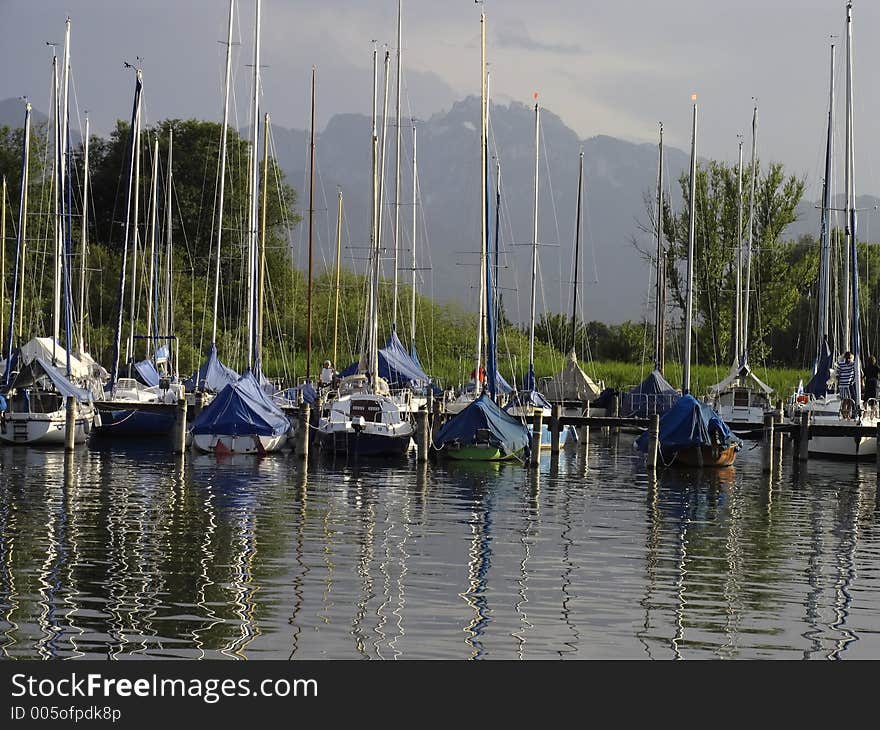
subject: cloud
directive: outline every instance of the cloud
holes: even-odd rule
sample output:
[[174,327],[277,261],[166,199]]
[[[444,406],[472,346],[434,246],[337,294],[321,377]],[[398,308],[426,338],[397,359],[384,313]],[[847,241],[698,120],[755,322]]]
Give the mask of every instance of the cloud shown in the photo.
[[544,53],[550,53],[562,55],[572,55],[585,53],[585,49],[581,44],[550,43],[533,38],[525,24],[520,21],[509,21],[502,24],[500,28],[493,33],[492,45],[499,48],[516,49]]

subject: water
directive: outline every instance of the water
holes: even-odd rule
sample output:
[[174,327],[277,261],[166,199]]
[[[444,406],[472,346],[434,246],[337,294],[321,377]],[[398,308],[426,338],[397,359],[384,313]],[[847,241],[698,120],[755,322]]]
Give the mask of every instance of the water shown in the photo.
[[0,649],[4,657],[167,658],[497,659],[868,658],[880,656],[880,547],[875,466],[813,461],[797,474],[789,456],[772,478],[761,473],[760,450],[743,450],[734,468],[705,472],[668,470],[649,480],[642,457],[630,449],[631,436],[605,440],[594,436],[588,457],[573,451],[543,458],[538,474],[516,465],[418,465],[413,458],[354,467],[317,459],[307,473],[291,453],[257,459],[186,455],[185,463],[161,449],[79,450],[67,461],[63,452],[7,447],[0,450]]

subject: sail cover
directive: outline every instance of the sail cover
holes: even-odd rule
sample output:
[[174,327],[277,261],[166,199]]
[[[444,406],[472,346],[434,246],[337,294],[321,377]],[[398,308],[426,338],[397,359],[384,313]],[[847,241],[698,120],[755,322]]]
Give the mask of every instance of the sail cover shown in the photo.
[[149,359],[134,363],[134,367],[138,374],[140,380],[149,387],[154,387],[159,385],[159,374],[153,364]]
[[514,453],[524,448],[530,441],[529,429],[520,421],[504,411],[485,394],[484,394],[444,424],[433,440],[435,448],[441,448],[448,443],[458,442],[462,444],[469,444],[473,442],[478,430],[487,429],[507,453]]
[[286,433],[291,425],[282,410],[272,403],[260,387],[252,372],[248,370],[238,381],[227,385],[218,394],[201,412],[194,422],[191,430],[193,434],[217,434],[237,436],[251,435],[274,436]]
[[831,377],[831,370],[833,362],[833,357],[827,339],[823,339],[821,355],[817,358],[816,371],[805,387],[805,391],[818,398],[824,397],[828,392],[828,382]]
[[[672,453],[686,448],[698,446],[710,446],[714,443],[719,443],[726,448],[732,445],[743,443],[733,435],[727,425],[708,404],[702,403],[690,395],[684,395],[667,411],[660,417],[659,443],[664,453]],[[636,446],[643,452],[647,452],[649,435],[647,431],[642,433],[636,441]]]
[[549,379],[543,389],[550,399],[558,401],[568,400],[581,401],[593,400],[600,395],[601,389],[579,366],[575,352],[571,350],[566,363],[561,372]]
[[677,390],[670,385],[659,371],[654,369],[641,384],[621,397],[620,410],[621,417],[632,417],[643,418],[655,413],[661,414],[670,409],[677,401],[681,397]]
[[[396,332],[392,331],[385,347],[378,351],[379,376],[388,382],[391,387],[401,387],[413,385],[426,385],[430,383],[431,379],[407,351],[397,336]],[[356,374],[358,370],[358,363],[356,362],[350,365],[339,374],[343,377]]]
[[194,392],[197,386],[202,389],[218,393],[227,385],[236,383],[240,377],[236,372],[219,361],[216,345],[212,344],[207,354],[207,359],[196,373],[184,381],[185,392]]
[[36,357],[20,371],[11,386],[17,389],[30,387],[36,385],[38,380],[44,376],[48,378],[61,396],[75,398],[81,402],[89,402],[93,400],[92,396],[89,390],[77,386],[70,382],[62,371],[51,364],[51,360],[41,357]]

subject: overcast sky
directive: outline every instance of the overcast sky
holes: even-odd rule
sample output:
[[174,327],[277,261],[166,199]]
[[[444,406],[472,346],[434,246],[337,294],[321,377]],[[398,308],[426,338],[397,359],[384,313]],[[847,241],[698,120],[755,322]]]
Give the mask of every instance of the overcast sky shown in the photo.
[[[662,3],[646,0],[486,0],[492,97],[497,101],[530,101],[534,93],[582,137],[605,134],[634,141],[656,141],[657,121],[664,121],[668,144],[689,147],[691,93],[699,94],[698,152],[701,156],[735,160],[738,133],[745,133],[748,152],[752,97],[759,102],[758,156],[782,162],[793,172],[807,176],[810,197],[820,176],[827,100],[830,35],[839,36],[838,89],[843,90],[845,3],[841,0],[666,0]],[[139,62],[144,71],[147,124],[170,117],[220,119],[228,0],[0,0],[0,99],[27,94],[37,108],[47,111],[52,57],[47,41],[63,42],[65,17],[72,18],[72,65],[78,110],[89,110],[93,130],[105,134],[117,119],[130,116],[133,77],[122,61]],[[307,128],[311,66],[318,71],[318,129],[336,111],[370,111],[372,39],[396,47],[397,0],[262,0],[263,106],[277,126]],[[479,6],[471,0],[404,0],[404,114],[423,118],[448,107],[453,100],[479,92]],[[867,82],[880,63],[880,45],[871,41],[880,31],[880,3],[858,0],[854,6],[855,106],[857,193],[880,193],[876,161],[880,145],[872,134],[872,121],[880,116],[875,88]],[[236,2],[235,55],[237,126],[247,125],[255,0]]]

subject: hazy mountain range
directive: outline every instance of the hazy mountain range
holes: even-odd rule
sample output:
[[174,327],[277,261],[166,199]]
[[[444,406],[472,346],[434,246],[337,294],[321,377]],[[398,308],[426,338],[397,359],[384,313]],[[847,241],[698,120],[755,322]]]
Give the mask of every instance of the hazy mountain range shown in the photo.
[[[652,237],[639,229],[647,222],[646,199],[652,206],[656,188],[657,144],[635,144],[604,135],[582,140],[551,111],[542,109],[539,171],[538,228],[541,284],[536,309],[570,312],[579,150],[584,152],[584,223],[581,244],[581,311],[584,317],[612,323],[644,317],[649,287],[649,268],[632,241],[650,249]],[[480,230],[479,157],[479,99],[471,96],[429,119],[417,121],[417,155],[420,196],[417,244],[417,275],[421,292],[438,300],[455,300],[467,307],[476,307]],[[501,281],[506,311],[511,320],[528,321],[534,198],[534,109],[516,103],[490,106],[493,145],[490,156],[492,214],[490,245],[494,245],[495,211],[495,161],[501,164]],[[316,266],[332,265],[335,254],[336,200],[338,188],[344,195],[343,255],[349,266],[362,270],[368,241],[371,155],[369,116],[339,113],[316,136],[314,239]],[[304,218],[293,235],[297,264],[305,268],[307,260],[309,189],[308,166],[309,136],[306,131],[274,127],[274,155],[299,195],[297,208]],[[403,283],[411,279],[412,127],[409,119],[402,121],[399,268]],[[395,129],[390,120],[386,144],[383,233],[386,278],[392,278]],[[688,167],[689,153],[666,147],[664,165],[670,189],[677,195],[679,174]],[[799,219],[785,235],[816,234],[819,214],[812,202],[803,202],[799,209]],[[0,125],[20,126],[23,114],[19,99],[0,100]],[[867,196],[859,197],[859,208],[874,208],[880,200]],[[46,117],[34,110],[35,122]]]

